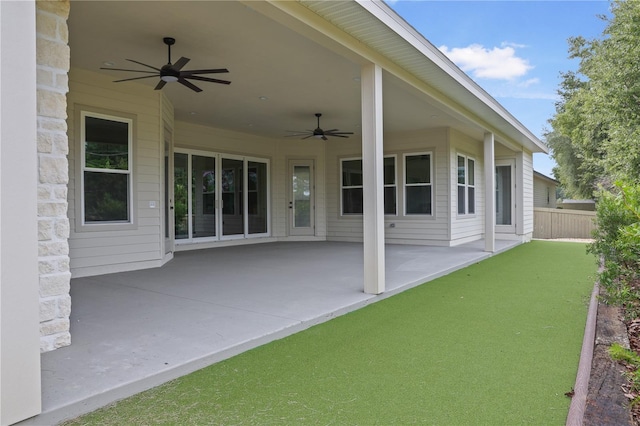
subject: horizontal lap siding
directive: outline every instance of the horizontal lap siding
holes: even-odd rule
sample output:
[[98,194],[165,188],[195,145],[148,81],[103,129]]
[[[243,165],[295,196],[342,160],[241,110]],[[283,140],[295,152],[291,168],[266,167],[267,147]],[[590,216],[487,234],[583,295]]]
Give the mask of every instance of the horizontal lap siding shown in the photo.
[[[523,204],[522,208],[523,226],[523,231],[524,235],[533,233],[534,227],[534,216],[533,212],[534,206],[534,193],[533,170],[533,157],[531,153],[525,151],[522,153],[522,157],[523,189],[522,187],[523,195]],[[520,173],[518,169],[515,172]],[[517,187],[516,190],[520,190]]]
[[[437,129],[425,133],[397,136],[385,135],[384,146],[384,155],[396,155],[396,172],[398,199],[397,209],[399,214],[395,216],[385,215],[385,239],[387,243],[410,244],[423,244],[446,245],[449,239],[448,228],[449,213],[448,174],[448,133],[446,129]],[[348,141],[328,141],[327,146],[327,164],[326,171],[327,193],[327,239],[335,241],[363,241],[363,222],[361,216],[341,216],[340,211],[340,159],[344,158],[361,157],[362,149],[360,140],[350,140]],[[403,153],[421,153],[430,151],[433,156],[433,216],[403,216]]]
[[[70,144],[69,161],[69,189],[68,194],[69,208],[68,212],[72,227],[69,240],[72,275],[84,276],[113,271],[135,269],[137,265],[159,262],[161,258],[161,185],[163,148],[161,130],[160,95],[147,87],[125,84],[115,84],[102,76],[81,70],[73,70],[70,74],[70,91],[68,97],[68,131]],[[84,231],[78,226],[77,209],[79,200],[77,190],[80,162],[77,156],[79,151],[77,134],[80,130],[80,123],[75,123],[77,106],[84,106],[111,111],[117,117],[118,113],[135,114],[135,120],[133,177],[134,181],[134,197],[133,202],[135,225],[133,229],[119,230],[105,226],[103,230]],[[149,208],[149,201],[155,201],[156,208]]]
[[[484,183],[485,179],[484,174],[484,155],[483,142],[472,139],[462,134],[452,130],[451,140],[450,161],[450,167],[449,171],[451,184],[450,189],[450,208],[452,213],[451,228],[451,241],[461,240],[480,239],[484,233],[484,222],[485,200]],[[458,154],[462,155],[475,160],[475,214],[467,215],[458,215],[457,187],[457,158]]]

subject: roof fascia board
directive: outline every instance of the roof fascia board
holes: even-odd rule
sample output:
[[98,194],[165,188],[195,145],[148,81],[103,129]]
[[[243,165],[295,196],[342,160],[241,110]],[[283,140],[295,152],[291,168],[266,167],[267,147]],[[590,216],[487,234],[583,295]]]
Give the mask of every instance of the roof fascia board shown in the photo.
[[[436,64],[454,80],[499,115],[517,130],[537,145],[539,145],[539,139],[481,87],[476,83],[438,49],[388,6],[384,2],[375,0],[354,0],[361,6],[398,34],[412,46],[431,61]],[[539,146],[545,149],[546,146]]]
[[[321,45],[361,64],[372,63],[379,64],[382,68],[431,98],[442,108],[449,111],[463,120],[469,121],[480,128],[495,135],[496,141],[514,150],[521,150],[523,145],[533,151],[542,151],[546,152],[546,148],[537,144],[535,136],[528,137],[521,132],[528,144],[523,141],[516,141],[496,126],[487,121],[463,105],[455,101],[405,69],[389,58],[375,50],[327,20],[300,2],[287,0],[251,1],[242,0],[248,7],[269,17],[295,31],[308,37]],[[335,43],[345,48],[345,50],[337,49]],[[440,54],[438,60],[442,61],[444,55]],[[449,68],[453,64],[447,59]],[[358,5],[363,7],[359,1]]]

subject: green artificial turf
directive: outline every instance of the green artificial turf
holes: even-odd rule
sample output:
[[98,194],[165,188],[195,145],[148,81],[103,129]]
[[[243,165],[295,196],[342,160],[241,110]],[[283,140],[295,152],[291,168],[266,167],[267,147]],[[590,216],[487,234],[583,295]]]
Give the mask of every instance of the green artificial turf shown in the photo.
[[587,255],[583,244],[534,241],[451,274],[299,333],[242,354],[75,420],[68,424],[143,425],[147,424],[280,425],[397,425],[420,424],[462,425],[564,424],[570,401],[564,394],[572,389],[577,369],[590,293],[594,282],[596,265],[592,256]]

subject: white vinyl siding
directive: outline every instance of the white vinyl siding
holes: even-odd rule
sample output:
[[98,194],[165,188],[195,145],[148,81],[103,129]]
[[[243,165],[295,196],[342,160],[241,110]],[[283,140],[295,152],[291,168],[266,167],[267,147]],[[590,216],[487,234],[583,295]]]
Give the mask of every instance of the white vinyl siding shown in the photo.
[[518,184],[516,187],[517,200],[522,193],[522,208],[521,213],[518,213],[518,207],[516,208],[517,214],[516,212],[517,217],[522,217],[522,229],[521,231],[517,228],[523,235],[533,234],[534,225],[533,208],[534,207],[533,198],[534,185],[533,180],[533,155],[526,151],[520,154],[522,161],[522,166],[519,165],[520,161],[516,161],[516,174],[518,177],[516,181],[519,182],[521,178],[522,180],[521,190]]
[[[451,217],[451,244],[455,245],[482,238],[484,234],[484,211],[485,207],[484,198],[484,172],[483,149],[482,141],[475,140],[455,130],[451,130],[451,138],[449,168],[449,186]],[[467,184],[468,166],[468,158],[473,160],[474,175],[473,190],[475,198],[475,213],[471,215],[468,209],[468,188]],[[458,169],[459,157],[464,159],[465,167],[465,182],[464,186],[459,183]],[[460,191],[464,187],[462,194],[465,198],[465,214],[460,214],[458,199]]]
[[475,214],[476,199],[475,184],[475,159],[459,154],[457,154],[457,214],[460,215]]
[[[438,129],[429,131],[399,136],[385,136],[384,157],[396,157],[397,215],[385,215],[385,242],[391,244],[449,245],[449,230],[448,226],[449,214],[448,206],[450,198],[448,191],[449,170],[447,148],[448,129]],[[341,183],[340,160],[351,158],[361,158],[361,142],[357,140],[347,140],[327,145],[327,200],[328,226],[327,239],[334,241],[361,242],[363,235],[362,215],[341,215],[340,188]],[[404,215],[404,192],[402,184],[404,172],[403,154],[428,152],[432,154],[432,215]]]
[[[70,91],[68,95],[68,132],[70,144],[69,159],[68,214],[72,227],[69,240],[70,265],[72,274],[77,277],[160,265],[161,255],[161,210],[159,206],[162,198],[161,185],[161,163],[163,155],[162,148],[160,99],[159,94],[142,86],[138,87],[113,84],[110,79],[90,72],[73,69],[69,76]],[[132,174],[131,212],[135,223],[127,225],[108,225],[106,230],[103,226],[81,226],[81,199],[80,195],[82,163],[81,152],[79,144],[81,125],[76,118],[84,107],[88,107],[91,111],[120,113],[124,116],[135,116]]]

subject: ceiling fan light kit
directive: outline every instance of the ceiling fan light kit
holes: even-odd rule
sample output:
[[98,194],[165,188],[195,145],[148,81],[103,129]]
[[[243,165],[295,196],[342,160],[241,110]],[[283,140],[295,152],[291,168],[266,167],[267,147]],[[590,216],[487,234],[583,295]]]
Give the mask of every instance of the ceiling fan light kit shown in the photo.
[[223,68],[217,69],[181,70],[191,59],[182,57],[174,63],[171,62],[171,46],[175,44],[175,39],[171,37],[164,37],[163,42],[167,45],[168,53],[168,63],[159,68],[131,59],[125,59],[127,60],[155,71],[113,68],[101,67],[100,69],[107,70],[132,72],[150,74],[146,76],[129,78],[117,80],[113,82],[120,82],[159,77],[160,79],[154,90],[160,90],[164,87],[166,83],[178,82],[196,92],[200,92],[203,90],[187,79],[229,85],[231,81],[210,78],[202,76],[202,74],[229,73],[229,71]]

